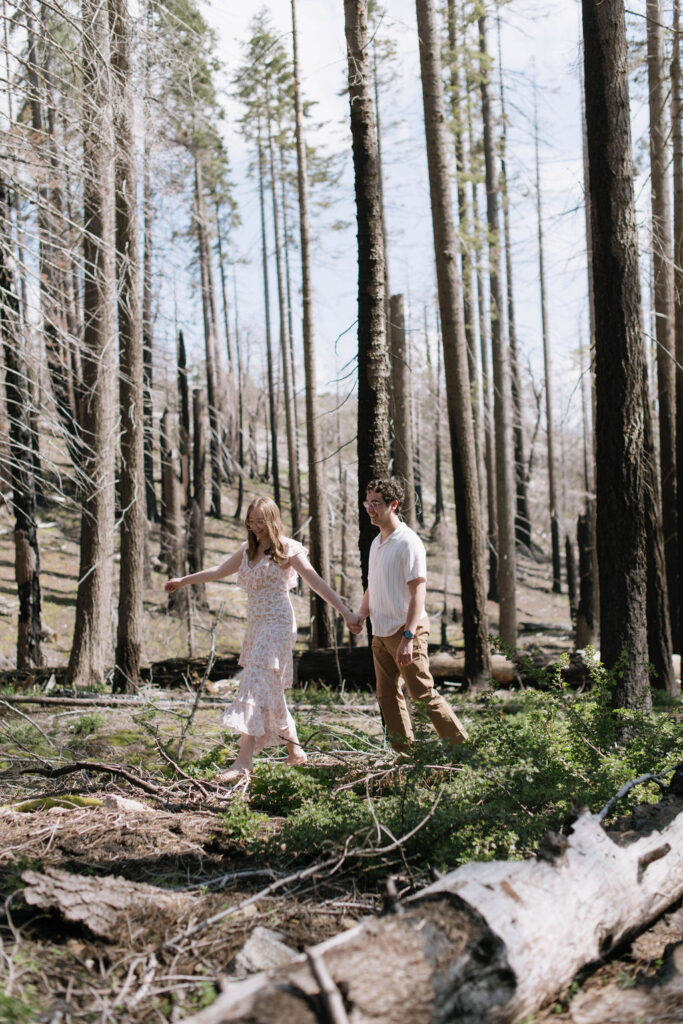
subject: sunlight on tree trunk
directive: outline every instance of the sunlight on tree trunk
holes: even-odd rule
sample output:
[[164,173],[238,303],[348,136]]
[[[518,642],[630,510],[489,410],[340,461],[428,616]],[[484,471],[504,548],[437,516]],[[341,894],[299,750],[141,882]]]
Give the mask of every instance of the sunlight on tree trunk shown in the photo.
[[215,331],[216,327],[213,307],[211,277],[209,269],[210,257],[206,211],[203,172],[199,155],[195,153],[195,226],[200,267],[202,308],[204,330],[208,409],[210,437],[209,442],[211,477],[211,490],[210,515],[221,519],[222,511],[222,498],[221,493],[222,469],[220,453],[221,445],[221,417],[219,411],[217,350]]
[[130,61],[131,27],[127,0],[109,0],[114,94],[114,119],[116,154],[116,237],[118,281],[119,367],[121,435],[120,495],[121,515],[120,571],[118,619],[113,690],[130,693],[137,691],[142,650],[143,617],[143,572],[146,520],[144,505],[143,396],[142,319],[137,199],[137,173],[134,128],[134,111]]
[[[309,500],[310,557],[314,567],[325,580],[329,579],[330,573],[328,517],[325,489],[324,465],[321,461],[321,450],[319,436],[315,345],[308,203],[308,178],[299,67],[296,13],[296,0],[291,0],[295,121],[302,286],[302,328],[303,334]],[[313,595],[311,646],[328,647],[332,645],[333,633],[331,607],[317,595]]]
[[670,620],[677,637],[678,562],[675,453],[676,449],[675,368],[673,357],[675,341],[671,208],[669,170],[669,126],[668,121],[669,75],[665,54],[664,29],[660,0],[647,0],[646,7],[648,84],[650,120],[649,142],[650,147],[652,236],[658,411],[661,509]]
[[363,507],[366,485],[373,477],[387,476],[389,464],[389,445],[388,372],[386,335],[385,270],[377,145],[371,88],[371,73],[368,49],[367,0],[344,0],[351,127],[353,143],[358,240],[358,431],[357,435],[359,538],[363,588],[367,586],[369,549],[376,532]]
[[647,375],[641,323],[641,305],[633,179],[624,5],[618,0],[582,0],[586,111],[593,255],[592,261],[596,322],[596,352],[597,540],[600,586],[601,659],[608,669],[619,669],[613,697],[617,706],[634,707],[650,703],[646,613],[647,570],[645,545],[644,403],[647,399]]
[[486,175],[492,357],[497,522],[498,528],[498,595],[500,616],[499,627],[500,636],[508,644],[514,646],[517,638],[515,514],[514,462],[512,444],[510,409],[511,399],[508,356],[503,335],[503,304],[500,280],[500,248],[498,202],[498,183],[488,81],[488,56],[486,40],[486,18],[483,14],[479,19],[480,79]]
[[[679,526],[679,553],[683,542],[683,145],[681,85],[680,28],[680,0],[673,0],[673,51],[671,71],[671,104],[674,196],[673,239],[674,274],[675,346],[676,365],[675,369],[676,411],[676,464],[677,486],[677,519]],[[683,574],[679,566],[678,581],[678,621],[675,633],[678,639],[678,652],[683,645]]]
[[403,518],[412,529],[416,528],[414,485],[413,439],[410,403],[410,372],[406,342],[404,301],[402,295],[395,295],[390,297],[390,362],[394,425],[393,435],[394,445],[394,474],[405,483],[406,500],[402,509]]
[[425,126],[432,212],[432,219],[442,333],[451,446],[463,609],[463,629],[465,642],[466,674],[471,686],[485,686],[489,672],[488,635],[484,580],[485,576],[478,485],[467,356],[460,287],[456,259],[457,247],[451,206],[450,179],[444,123],[444,104],[438,36],[433,0],[416,0]]
[[102,683],[110,653],[114,502],[114,366],[116,329],[114,136],[109,63],[110,50],[107,11],[95,0],[82,0],[83,36],[83,136],[84,284],[83,291],[84,325],[82,358],[84,391],[81,414],[83,452],[81,495],[82,506],[79,578],[76,606],[75,628],[68,670],[68,680],[73,687]]
[[552,560],[552,589],[554,593],[561,593],[560,533],[556,481],[556,462],[554,448],[554,437],[551,360],[544,257],[544,239],[541,201],[537,88],[534,79],[534,130],[535,152],[535,173],[539,275],[544,366],[546,426],[546,439],[549,513],[551,532]]
[[29,403],[26,391],[26,366],[22,354],[25,343],[21,336],[20,309],[13,272],[12,237],[8,186],[0,177],[0,331],[5,367],[5,389],[9,434],[10,476],[14,517],[15,571],[19,604],[17,639],[17,669],[25,669],[40,666],[42,662],[41,645],[41,609],[40,564],[37,531],[36,501],[32,462],[28,455],[31,443],[28,419]]

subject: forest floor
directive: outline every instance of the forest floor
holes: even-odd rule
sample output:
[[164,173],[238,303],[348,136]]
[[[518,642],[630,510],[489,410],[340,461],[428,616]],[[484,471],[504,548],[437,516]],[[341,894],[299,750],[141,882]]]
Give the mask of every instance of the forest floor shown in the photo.
[[[213,1000],[225,980],[303,950],[381,910],[387,876],[395,878],[401,898],[428,883],[432,867],[443,871],[469,859],[530,855],[538,836],[528,823],[530,803],[494,833],[472,841],[464,818],[455,839],[447,816],[421,847],[401,842],[414,821],[433,813],[444,785],[474,769],[467,759],[449,764],[428,740],[416,769],[398,762],[384,741],[379,717],[368,695],[313,686],[292,692],[290,703],[310,760],[307,768],[287,769],[275,751],[262,758],[251,780],[226,788],[215,781],[216,771],[232,761],[236,745],[220,726],[220,708],[238,682],[210,685],[186,730],[194,693],[189,687],[164,690],[149,685],[127,703],[110,701],[104,691],[78,695],[104,703],[95,705],[55,704],[12,704],[7,689],[0,697],[0,890],[6,911],[0,925],[0,1024],[35,1021],[53,1024],[112,1020],[126,1024],[181,1020]],[[683,913],[676,909],[556,997],[532,1018],[535,1024],[552,1020],[589,1024],[573,996],[624,991],[663,971],[668,947],[683,940]],[[40,537],[47,662],[53,667],[66,664],[71,640],[78,557],[78,524],[66,506],[54,505],[44,514]],[[551,594],[547,560],[522,560],[518,613],[527,645],[537,645],[554,656],[571,647],[567,596]],[[216,620],[219,655],[239,651],[245,600],[233,582],[207,586],[208,610],[196,612],[191,643],[194,657],[207,657]],[[146,595],[145,656],[151,661],[188,654],[189,627],[166,610],[162,566],[155,561]],[[8,536],[0,558],[0,666],[10,670],[14,656],[16,605],[8,511],[0,508],[0,532]],[[457,575],[440,545],[430,544],[428,606],[436,635],[446,587],[449,644],[460,642],[460,627],[449,612],[458,604]],[[449,688],[458,715],[472,731],[499,728],[504,698],[492,705]],[[208,522],[206,565],[220,561],[242,541],[243,526],[228,518]],[[379,852],[367,865],[343,850],[350,831]],[[243,947],[258,927],[277,932],[279,941],[264,935],[260,954]],[[648,1021],[680,1020],[653,995]],[[298,622],[306,622],[309,597],[294,595]],[[504,791],[518,776],[501,774],[496,786]],[[677,713],[667,709],[667,723],[677,728]],[[351,589],[357,601],[361,590],[356,576]],[[404,810],[414,797],[414,820]],[[544,823],[554,823],[560,802]]]

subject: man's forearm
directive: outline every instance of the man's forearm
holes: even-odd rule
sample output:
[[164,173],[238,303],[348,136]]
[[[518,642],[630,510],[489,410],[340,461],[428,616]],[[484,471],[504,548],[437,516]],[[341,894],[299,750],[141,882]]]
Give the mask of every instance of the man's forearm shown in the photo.
[[424,615],[424,606],[426,586],[423,584],[417,586],[411,593],[408,609],[406,614],[405,629],[415,634],[418,625]]

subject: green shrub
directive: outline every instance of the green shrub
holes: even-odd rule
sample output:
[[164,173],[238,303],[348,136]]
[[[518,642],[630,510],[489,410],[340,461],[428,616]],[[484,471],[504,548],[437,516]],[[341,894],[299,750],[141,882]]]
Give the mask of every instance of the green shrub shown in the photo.
[[216,819],[225,835],[233,841],[243,844],[254,843],[258,840],[259,834],[268,821],[268,817],[251,809],[247,801],[241,795],[232,799],[226,811],[218,815]]
[[73,724],[73,731],[77,736],[85,737],[93,733],[104,724],[105,720],[103,716],[97,713],[83,715]]
[[19,998],[14,996],[8,995],[4,992],[0,990],[0,1024],[27,1024],[34,1019],[35,1008],[33,1008]]
[[258,809],[272,815],[289,815],[307,801],[325,796],[327,788],[324,770],[308,769],[301,772],[293,771],[291,767],[283,764],[266,763],[258,764],[253,774],[249,791],[252,802]]
[[[627,781],[648,772],[667,774],[678,763],[683,742],[683,725],[671,712],[671,703],[663,700],[654,711],[615,711],[612,706],[613,679],[598,665],[593,667],[593,688],[578,695],[563,683],[559,669],[541,680],[545,688],[517,695],[521,710],[508,714],[502,706],[509,700],[491,693],[477,696],[477,711],[466,716],[470,737],[462,747],[450,748],[440,741],[418,708],[416,716],[416,740],[407,763],[385,757],[383,763],[353,760],[346,765],[292,770],[284,764],[260,763],[252,776],[248,797],[254,809],[285,820],[265,846],[270,861],[313,861],[335,850],[361,847],[371,854],[358,863],[359,871],[386,875],[388,863],[403,863],[418,873],[432,866],[445,871],[472,860],[520,858],[531,854],[547,829],[562,830],[581,804],[597,811]],[[307,730],[313,746],[333,748],[336,744],[364,750],[372,743],[361,727],[336,729],[312,725]],[[659,789],[653,785],[632,790],[615,811],[618,815],[647,798],[658,799]],[[245,843],[261,833],[246,822],[240,833],[239,803],[235,805],[236,832]],[[371,853],[416,830],[415,834],[387,854]]]
[[[348,790],[332,796],[324,793],[319,800],[307,799],[287,817],[280,833],[270,841],[271,853],[280,850],[290,856],[302,855],[313,860],[329,852],[333,848],[344,843],[349,835],[366,831],[373,825],[369,805]],[[358,845],[363,845],[359,838]]]

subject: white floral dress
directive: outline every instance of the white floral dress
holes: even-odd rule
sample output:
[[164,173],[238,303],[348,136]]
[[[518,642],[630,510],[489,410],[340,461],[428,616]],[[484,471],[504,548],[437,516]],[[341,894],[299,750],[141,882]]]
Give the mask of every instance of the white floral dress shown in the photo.
[[[223,724],[237,731],[256,737],[255,753],[264,747],[290,742],[298,744],[296,727],[285,701],[284,690],[292,686],[293,678],[292,648],[296,639],[297,629],[289,592],[297,583],[297,571],[287,563],[278,566],[267,555],[253,564],[249,562],[245,544],[241,563],[237,576],[238,585],[248,593],[247,622],[239,663],[243,668],[240,686],[235,699],[225,711],[222,720]],[[301,544],[285,538],[283,542],[288,559],[306,551]]]

